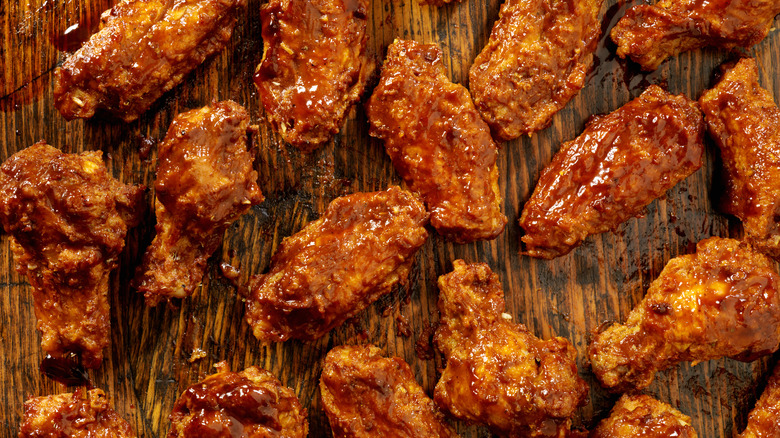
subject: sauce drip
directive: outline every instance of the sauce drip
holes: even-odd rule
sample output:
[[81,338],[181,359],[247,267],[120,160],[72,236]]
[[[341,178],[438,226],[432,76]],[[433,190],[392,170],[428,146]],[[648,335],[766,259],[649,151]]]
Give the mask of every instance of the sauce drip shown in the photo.
[[39,368],[40,372],[53,380],[68,386],[86,386],[89,390],[94,387],[85,370],[80,364],[77,356],[73,355],[61,357],[54,357],[48,354],[41,362]]

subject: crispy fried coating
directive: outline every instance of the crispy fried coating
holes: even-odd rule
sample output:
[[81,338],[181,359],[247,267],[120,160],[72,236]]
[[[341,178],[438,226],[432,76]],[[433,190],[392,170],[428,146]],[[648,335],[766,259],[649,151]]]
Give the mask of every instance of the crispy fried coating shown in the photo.
[[684,438],[698,438],[696,430],[692,427],[690,418],[668,404],[661,402],[650,396],[634,394],[624,394],[613,407],[609,417],[601,421],[597,427],[590,433],[590,438],[667,438],[671,437]]
[[556,113],[561,109],[580,91],[593,64],[593,56],[601,31],[598,17],[603,0],[506,0],[501,8],[499,18],[492,30],[488,44],[476,58],[470,70],[470,88],[477,108],[496,136],[502,140],[511,140],[523,134],[529,134],[547,127]]
[[306,438],[308,431],[307,411],[301,405],[293,390],[282,385],[280,381],[267,370],[257,367],[250,367],[240,372],[230,372],[227,363],[223,361],[215,365],[218,372],[187,388],[176,401],[169,418],[171,423],[167,438],[216,438],[223,437],[268,438],[272,437],[289,438]]
[[134,121],[150,107],[158,98],[181,82],[183,78],[210,56],[222,50],[230,38],[240,9],[245,6],[247,0],[122,0],[111,9],[105,11],[101,18],[101,30],[94,34],[84,46],[68,58],[55,72],[54,105],[67,120],[92,117],[97,110],[103,110],[127,122]]
[[269,273],[253,277],[250,286],[251,294],[247,301],[246,319],[258,339],[279,342],[291,339],[314,340],[356,315],[381,296],[390,292],[395,285],[405,283],[415,254],[427,239],[428,234],[425,228],[429,216],[423,204],[412,194],[396,187],[381,192],[359,193],[337,198],[331,202],[323,216],[309,224],[296,234],[284,239],[272,259]]
[[579,245],[587,236],[613,230],[626,220],[641,213],[645,207],[676,184],[702,166],[704,122],[696,104],[683,95],[674,96],[654,85],[637,98],[610,114],[593,118],[579,137],[562,145],[552,161],[543,171],[532,196],[525,205],[519,222],[525,233],[521,240],[525,245],[525,254],[535,257],[550,259],[566,254]]
[[19,438],[135,438],[136,436],[130,425],[111,408],[104,392],[99,389],[86,390],[80,388],[74,393],[70,393],[30,398],[24,403],[24,415],[19,434]]
[[774,372],[755,407],[749,414],[747,428],[738,436],[741,438],[776,438],[780,437],[780,366],[776,366]]
[[502,196],[498,187],[497,149],[489,130],[474,106],[468,91],[460,85],[450,82],[441,60],[442,52],[437,46],[420,44],[413,41],[396,40],[389,48],[379,84],[368,102],[367,110],[372,136],[382,139],[396,169],[413,190],[420,193],[431,212],[431,223],[438,232],[449,239],[459,243],[493,239],[502,232],[507,221],[501,210]]
[[375,63],[367,57],[366,49],[368,40],[367,31],[368,0],[270,0],[261,10],[262,32],[265,48],[263,59],[257,68],[254,79],[269,121],[282,138],[305,152],[311,152],[330,140],[340,129],[353,104],[358,101],[365,90],[367,81],[375,69]]
[[749,244],[731,239],[714,237],[698,242],[696,253],[677,257],[669,261],[657,279],[653,282],[641,303],[631,311],[625,324],[616,324],[599,333],[595,333],[588,352],[594,373],[604,387],[613,391],[640,390],[651,383],[656,372],[667,369],[683,361],[699,362],[724,357],[745,361],[752,360],[775,351],[780,343],[780,296],[777,291],[780,280],[770,259],[754,250]]
[[436,437],[457,438],[457,433],[444,421],[443,416],[416,381],[410,367],[403,359],[396,357],[385,358],[380,355],[380,349],[372,345],[360,346],[342,346],[333,348],[326,356],[320,382],[320,389],[323,405],[328,417],[334,436],[344,438],[395,437],[399,438]]
[[680,53],[705,47],[715,47],[727,49],[738,47],[750,47],[764,39],[772,26],[775,17],[780,11],[780,3],[775,0],[661,0],[653,5],[641,4],[630,8],[611,31],[611,38],[617,45],[617,54],[622,58],[628,57],[641,66],[643,70],[650,71],[657,69],[664,60]]
[[531,334],[524,325],[511,322],[511,316],[506,314],[502,288],[497,275],[485,264],[467,264],[462,260],[455,260],[453,272],[438,278],[440,293],[438,305],[441,317],[435,338],[436,344],[447,360],[446,368],[436,386],[434,399],[438,405],[459,419],[486,424],[495,433],[502,436],[520,437],[567,436],[571,423],[570,417],[586,402],[589,387],[578,375],[576,363],[576,351],[568,340],[558,337],[543,341]]
[[86,152],[79,154],[65,154],[42,141],[11,156],[0,168],[0,219],[6,232],[11,236],[11,246],[18,272],[27,277],[32,287],[38,329],[42,334],[41,348],[52,357],[61,358],[73,353],[80,353],[83,366],[97,369],[103,360],[102,350],[110,343],[110,322],[108,292],[109,273],[118,266],[118,258],[124,247],[128,229],[138,224],[143,208],[143,187],[123,184],[110,176],[99,152]]
[[780,260],[780,112],[770,93],[758,85],[758,73],[755,60],[746,58],[724,66],[722,78],[714,88],[705,92],[700,99],[700,105],[705,114],[709,133],[720,148],[724,171],[725,189],[720,201],[720,209],[739,218],[743,223],[746,240],[759,250]]
[[263,197],[257,183],[257,173],[253,168],[253,157],[247,150],[247,132],[249,117],[245,109],[232,101],[225,101],[179,114],[171,124],[165,139],[159,146],[156,191],[157,235],[147,250],[134,282],[139,291],[145,294],[147,304],[154,306],[162,300],[190,296],[202,280],[208,259],[221,243],[225,230],[252,206],[262,202]]

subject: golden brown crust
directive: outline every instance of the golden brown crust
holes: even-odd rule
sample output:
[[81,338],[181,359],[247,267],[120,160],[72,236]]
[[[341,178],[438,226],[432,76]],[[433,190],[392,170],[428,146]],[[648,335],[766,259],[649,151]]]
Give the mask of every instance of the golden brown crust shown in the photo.
[[617,324],[594,336],[588,351],[593,370],[602,385],[613,392],[644,388],[650,384],[656,371],[665,370],[683,361],[699,362],[724,357],[747,361],[774,352],[780,343],[780,296],[777,290],[780,280],[770,259],[754,250],[749,244],[731,239],[714,237],[698,242],[696,253],[675,258],[669,261],[659,276],[651,285],[642,302],[631,311],[625,324]]
[[525,233],[522,239],[528,256],[551,259],[566,254],[581,243],[587,236],[613,230],[626,220],[641,213],[646,206],[680,181],[702,166],[704,122],[696,104],[683,95],[673,96],[653,84],[640,96],[612,113],[592,119],[581,135],[574,140],[563,144],[551,162],[543,171],[532,196],[525,205],[519,222]]
[[772,376],[770,378],[765,389],[756,405],[749,415],[747,427],[739,437],[742,438],[775,438],[780,437],[780,366],[776,366]]
[[262,203],[263,197],[257,184],[257,173],[253,168],[253,157],[247,150],[247,132],[249,117],[245,109],[232,101],[225,101],[179,114],[171,124],[165,139],[159,146],[156,191],[157,235],[145,253],[143,263],[139,267],[134,282],[139,291],[145,294],[147,304],[154,306],[164,299],[189,297],[202,279],[208,259],[221,243],[223,235],[228,226],[249,210],[250,206]]
[[498,187],[497,148],[490,135],[489,129],[476,110],[466,88],[449,81],[441,60],[442,52],[436,45],[421,45],[413,41],[396,40],[389,48],[379,84],[368,102],[367,111],[371,126],[370,134],[383,140],[396,169],[413,190],[420,193],[431,212],[431,223],[441,235],[459,243],[493,239],[503,231],[507,219],[501,212],[502,197]]
[[438,347],[446,357],[447,365],[435,389],[435,400],[438,405],[459,419],[487,424],[493,432],[502,436],[540,437],[545,436],[563,437],[567,435],[571,424],[570,418],[587,400],[588,386],[578,375],[576,363],[576,352],[570,341],[559,337],[543,341],[528,332],[524,325],[512,323],[506,311],[500,280],[486,264],[467,264],[461,260],[455,260],[453,272],[439,277],[439,309],[441,317],[435,340]]
[[695,430],[691,425],[691,419],[668,404],[659,401],[647,395],[625,394],[618,401],[613,408],[608,418],[601,421],[597,427],[590,433],[590,438],[667,438],[671,437],[684,438],[697,438],[698,436]]
[[442,415],[417,383],[409,366],[403,359],[396,357],[385,358],[380,355],[380,351],[375,345],[361,346],[343,346],[332,349],[326,357],[320,382],[320,389],[323,405],[328,417],[334,436],[344,438],[396,437],[401,438],[434,437],[457,438],[457,434],[444,420]]
[[127,122],[137,119],[164,93],[180,83],[186,75],[210,56],[222,50],[230,38],[237,19],[239,9],[244,7],[246,0],[181,0],[174,2],[166,0],[123,0],[102,15],[102,29],[92,36],[82,48],[68,58],[55,72],[55,106],[67,120],[92,117],[97,110],[104,110]]

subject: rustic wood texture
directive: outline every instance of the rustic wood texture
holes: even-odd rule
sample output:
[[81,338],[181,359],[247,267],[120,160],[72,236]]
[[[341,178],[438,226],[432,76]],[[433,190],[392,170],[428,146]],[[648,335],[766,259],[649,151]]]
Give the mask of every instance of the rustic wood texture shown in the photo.
[[[422,360],[415,352],[415,342],[428,343],[429,323],[438,319],[436,278],[450,270],[453,259],[487,262],[504,283],[508,312],[540,337],[565,336],[576,345],[581,374],[591,385],[590,403],[581,410],[574,424],[589,427],[606,415],[617,397],[604,392],[591,375],[584,355],[590,332],[605,321],[623,320],[670,258],[692,251],[697,240],[712,236],[740,236],[739,222],[713,211],[717,173],[715,148],[709,142],[706,166],[649,206],[645,216],[629,220],[615,232],[592,237],[568,255],[549,262],[519,256],[517,219],[541,172],[561,143],[578,135],[590,115],[612,111],[639,94],[651,82],[696,99],[710,83],[714,68],[733,54],[715,50],[696,51],[668,60],[654,73],[641,75],[633,65],[614,59],[614,47],[602,37],[597,65],[583,91],[555,116],[550,127],[532,136],[503,144],[499,157],[505,211],[511,222],[495,241],[464,245],[449,244],[434,233],[418,254],[408,285],[380,300],[349,324],[312,343],[291,342],[265,346],[255,340],[243,319],[244,306],[234,287],[219,272],[222,261],[241,267],[241,282],[267,269],[270,257],[281,240],[318,216],[333,197],[352,192],[378,190],[400,182],[380,142],[370,138],[363,105],[352,111],[339,137],[309,157],[282,143],[265,122],[251,77],[263,53],[259,14],[262,0],[251,0],[239,20],[231,43],[222,53],[203,64],[133,124],[95,120],[66,122],[52,105],[53,70],[78,43],[79,38],[95,30],[101,12],[114,0],[0,0],[0,161],[41,139],[68,151],[103,149],[111,173],[121,181],[152,185],[155,173],[156,146],[145,160],[139,151],[147,138],[162,139],[174,114],[220,99],[233,99],[247,107],[259,129],[253,140],[258,150],[257,170],[266,200],[228,230],[222,248],[212,257],[201,288],[177,308],[145,308],[143,297],[127,286],[153,233],[154,217],[151,208],[144,223],[129,234],[127,248],[111,281],[112,344],[101,369],[88,373],[94,384],[108,392],[116,409],[142,437],[165,437],[172,403],[185,388],[213,371],[212,364],[225,359],[235,371],[254,364],[268,369],[293,388],[309,411],[311,437],[331,436],[316,387],[325,353],[336,344],[370,342],[408,361],[427,394],[432,394],[443,359]],[[689,414],[701,437],[731,437],[742,429],[775,360],[770,357],[748,364],[722,359],[691,366],[687,364],[659,374],[647,392]],[[486,42],[501,0],[468,0],[439,9],[416,4],[416,0],[371,0],[370,21],[371,49],[379,59],[395,37],[440,44],[452,80],[467,85],[469,65]],[[0,437],[17,436],[25,397],[69,391],[39,373],[40,350],[29,284],[14,271],[7,235],[0,240]],[[773,31],[767,39],[747,52],[759,60],[761,83],[780,101],[780,31]],[[609,29],[626,7],[608,0],[602,10],[604,31]],[[485,428],[456,424],[463,437],[490,437]],[[191,363],[187,360],[197,348],[206,352],[206,357]]]

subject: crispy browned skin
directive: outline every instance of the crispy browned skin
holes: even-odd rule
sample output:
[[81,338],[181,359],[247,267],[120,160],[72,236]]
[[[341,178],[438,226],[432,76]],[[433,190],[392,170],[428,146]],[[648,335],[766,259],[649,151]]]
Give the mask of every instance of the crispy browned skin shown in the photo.
[[780,4],[775,0],[661,0],[653,5],[640,4],[629,9],[611,31],[611,38],[618,45],[617,53],[621,58],[629,57],[647,71],[655,70],[667,58],[686,51],[707,47],[717,47],[727,49],[738,47],[750,47],[764,39],[772,26],[775,17],[780,11]]
[[373,73],[376,64],[366,55],[368,0],[270,0],[261,10],[262,34],[265,45],[264,56],[256,71],[254,79],[269,121],[284,140],[309,153],[328,141],[339,131],[352,105],[359,100],[365,89],[368,77]]
[[80,389],[73,393],[31,398],[24,403],[24,415],[19,434],[19,438],[133,438],[137,436],[128,423],[117,414],[111,407],[103,391],[99,389],[86,390]]
[[503,140],[511,140],[523,134],[530,134],[549,125],[553,116],[569,102],[581,89],[593,64],[593,56],[600,34],[599,13],[603,0],[507,0],[501,7],[499,18],[492,30],[488,44],[476,58],[470,72],[470,87],[476,106],[496,136]]
[[776,438],[780,437],[780,366],[776,366],[774,372],[755,407],[750,413],[748,419],[748,424],[745,430],[739,437],[742,438]]
[[103,350],[110,342],[110,323],[108,293],[109,274],[118,265],[118,258],[124,247],[127,230],[138,223],[143,205],[143,187],[122,184],[108,174],[100,152],[85,152],[81,154],[65,154],[41,141],[9,158],[0,168],[0,219],[6,232],[11,236],[11,247],[19,273],[28,277],[32,288],[38,330],[42,333],[41,349],[55,358],[62,358],[71,353],[80,353],[83,365],[88,368],[98,368],[102,362]]
[[642,302],[630,312],[626,324],[615,324],[602,332],[595,334],[588,350],[594,373],[605,388],[615,391],[642,389],[652,382],[655,372],[667,369],[683,361],[699,362],[724,357],[748,361],[776,351],[780,342],[780,297],[777,291],[780,280],[770,259],[754,250],[749,244],[731,239],[713,237],[697,243],[697,253],[674,258],[669,261],[660,275],[651,285]]
[[579,245],[587,236],[615,229],[626,220],[641,213],[646,206],[702,166],[704,122],[696,104],[682,95],[674,96],[654,85],[637,98],[610,114],[593,118],[579,137],[562,145],[552,161],[543,171],[532,196],[525,205],[519,222],[525,233],[521,240],[525,245],[525,254],[535,257],[550,259],[566,254]]
[[401,438],[434,437],[456,438],[458,434],[444,421],[443,416],[416,381],[410,367],[403,359],[396,357],[385,358],[380,355],[380,349],[372,345],[335,347],[326,356],[320,382],[320,389],[323,405],[328,417],[334,436],[344,438],[374,438],[395,437]]
[[422,203],[412,194],[393,186],[386,191],[354,194],[337,198],[331,202],[323,216],[308,225],[295,235],[285,238],[272,258],[270,270],[267,274],[254,277],[250,285],[251,295],[247,300],[246,319],[258,339],[272,341],[284,341],[290,338],[308,340],[317,339],[363,310],[382,295],[390,292],[395,285],[405,283],[416,251],[422,246],[428,235],[424,226],[428,220],[428,215]]
[[246,0],[123,0],[103,14],[101,30],[92,36],[84,46],[66,60],[55,72],[55,106],[67,120],[92,117],[97,110],[103,110],[127,122],[137,119],[164,93],[180,83],[184,77],[208,57],[222,50],[230,38],[240,9],[244,7]]
[[769,92],[759,86],[757,68],[754,60],[745,58],[736,63],[724,66],[724,74],[716,86],[702,95],[699,102],[705,114],[709,132],[720,148],[722,161],[725,172],[725,190],[720,200],[720,209],[742,220],[746,238],[753,246],[774,258],[780,258],[780,112]]
[[176,401],[169,417],[171,424],[167,438],[212,438],[233,437],[256,438],[306,438],[308,431],[307,412],[301,405],[293,390],[282,385],[280,381],[266,370],[252,366],[240,372],[230,372],[225,362],[221,362],[216,365],[218,372],[187,388]]
[[435,339],[436,344],[446,357],[447,365],[435,389],[435,402],[459,419],[486,424],[498,435],[516,437],[566,437],[571,424],[570,418],[586,401],[589,386],[577,375],[576,351],[568,340],[558,337],[543,341],[531,334],[524,325],[511,322],[511,316],[506,314],[502,288],[497,275],[485,264],[467,264],[462,260],[455,260],[453,272],[439,277],[439,309],[441,316]]
[[247,150],[247,131],[249,120],[246,110],[231,100],[179,114],[172,122],[165,139],[159,146],[156,191],[157,235],[147,250],[134,282],[139,291],[145,294],[147,304],[153,306],[165,299],[190,296],[202,280],[208,259],[221,243],[225,229],[253,206],[262,202],[263,197],[257,184],[257,173],[253,168],[253,158]]
[[590,438],[697,438],[697,433],[691,425],[691,419],[668,404],[659,401],[652,397],[645,395],[624,394],[613,407],[609,417],[601,421],[597,427],[590,433]]
[[486,125],[476,110],[466,88],[449,81],[441,60],[442,52],[436,45],[421,45],[413,41],[396,40],[389,48],[379,85],[368,102],[367,111],[371,126],[370,134],[382,139],[396,169],[413,190],[420,193],[431,212],[431,224],[445,237],[459,243],[492,239],[502,232],[507,221],[501,210],[502,197],[498,187],[497,148]]

